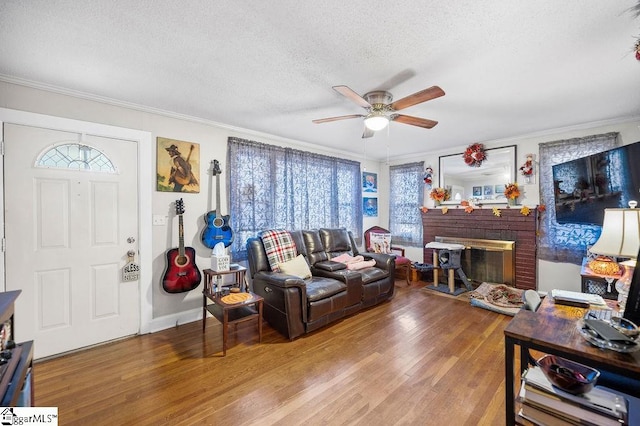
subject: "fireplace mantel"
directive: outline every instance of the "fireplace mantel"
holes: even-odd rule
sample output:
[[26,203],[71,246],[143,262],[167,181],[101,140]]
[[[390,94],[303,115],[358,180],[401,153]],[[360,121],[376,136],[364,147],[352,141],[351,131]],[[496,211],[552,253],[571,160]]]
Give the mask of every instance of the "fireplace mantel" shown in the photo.
[[[497,240],[515,241],[515,287],[522,289],[537,289],[537,239],[538,209],[532,208],[528,216],[521,215],[519,208],[500,208],[501,217],[495,216],[491,208],[485,207],[481,209],[476,209],[471,213],[466,213],[463,208],[449,208],[446,214],[442,214],[442,209],[436,208],[422,213],[424,245],[435,240],[436,236]],[[432,249],[424,249],[424,262],[431,262],[432,256]]]

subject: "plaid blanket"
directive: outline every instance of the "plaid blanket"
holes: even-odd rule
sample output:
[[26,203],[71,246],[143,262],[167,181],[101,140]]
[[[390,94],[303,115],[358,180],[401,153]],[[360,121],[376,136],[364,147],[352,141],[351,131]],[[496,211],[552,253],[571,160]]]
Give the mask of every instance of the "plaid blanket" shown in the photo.
[[272,271],[276,272],[280,272],[279,264],[294,259],[297,255],[297,249],[289,231],[277,229],[264,231],[259,234],[265,249],[268,260]]

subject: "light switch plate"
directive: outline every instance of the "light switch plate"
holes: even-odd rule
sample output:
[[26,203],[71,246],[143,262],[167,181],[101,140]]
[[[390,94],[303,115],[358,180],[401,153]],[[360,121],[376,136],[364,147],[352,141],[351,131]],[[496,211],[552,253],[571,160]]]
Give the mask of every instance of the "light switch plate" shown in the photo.
[[167,218],[166,216],[158,215],[153,215],[152,222],[153,225],[156,226],[162,226],[167,224]]

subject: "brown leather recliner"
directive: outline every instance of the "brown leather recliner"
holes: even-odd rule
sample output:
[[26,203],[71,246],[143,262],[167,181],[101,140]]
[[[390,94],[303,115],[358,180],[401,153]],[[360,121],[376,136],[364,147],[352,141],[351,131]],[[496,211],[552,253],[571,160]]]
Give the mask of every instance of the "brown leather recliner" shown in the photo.
[[[304,280],[295,276],[272,271],[261,238],[250,238],[247,242],[248,261],[253,291],[264,298],[263,317],[271,326],[290,339],[294,338],[322,327],[347,315],[352,314],[366,307],[380,303],[392,297],[394,293],[395,258],[385,254],[359,253],[352,235],[344,229],[322,229],[318,230],[290,231],[298,253],[303,255],[310,267],[312,278]],[[375,259],[375,265],[359,270],[348,270],[345,264],[332,261],[331,258],[346,253],[352,256],[362,255],[368,260]]]

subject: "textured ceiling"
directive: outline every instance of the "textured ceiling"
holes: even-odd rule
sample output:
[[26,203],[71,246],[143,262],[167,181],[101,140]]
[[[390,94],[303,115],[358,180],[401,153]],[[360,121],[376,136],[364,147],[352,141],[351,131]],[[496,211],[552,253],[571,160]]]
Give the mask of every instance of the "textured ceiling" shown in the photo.
[[[168,111],[362,155],[365,150],[368,158],[404,156],[599,121],[640,116],[640,63],[634,59],[633,46],[640,33],[640,21],[629,10],[637,0],[586,0],[398,1],[387,3],[358,0],[277,1],[73,0],[1,0],[0,5],[0,76],[9,81],[31,81],[110,99]],[[394,122],[370,139],[362,139],[362,118],[313,125],[312,119],[360,113],[364,110],[332,90],[334,85],[346,85],[361,94],[377,89],[391,90],[395,100],[436,84],[446,91],[446,96],[402,110],[406,114],[440,121],[430,130]]]

